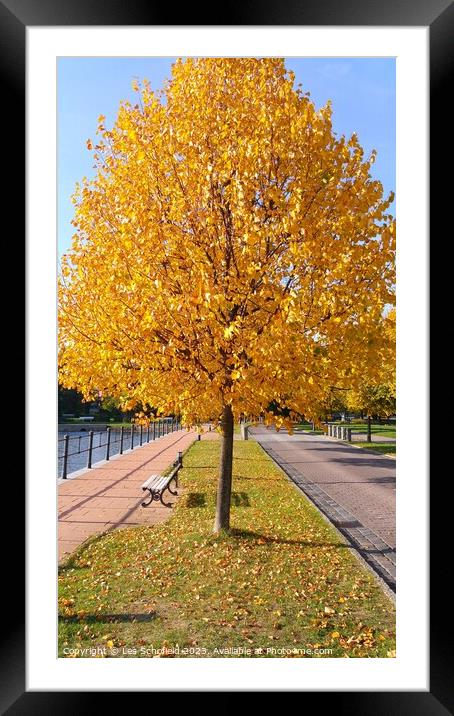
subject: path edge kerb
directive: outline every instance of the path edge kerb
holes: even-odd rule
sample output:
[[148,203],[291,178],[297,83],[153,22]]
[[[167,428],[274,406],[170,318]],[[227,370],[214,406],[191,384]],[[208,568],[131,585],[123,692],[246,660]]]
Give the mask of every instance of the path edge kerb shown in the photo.
[[[339,536],[351,549],[353,553],[358,560],[375,579],[385,594],[396,604],[396,584],[390,584],[382,574],[377,569],[373,562],[368,561],[362,553],[361,547],[355,543],[349,534],[333,523],[329,516],[323,510],[304,489],[301,485],[296,482],[283,466],[251,432],[250,435],[272,461],[282,472],[285,477],[300,494],[303,493],[321,516]],[[345,444],[350,446],[350,442]]]

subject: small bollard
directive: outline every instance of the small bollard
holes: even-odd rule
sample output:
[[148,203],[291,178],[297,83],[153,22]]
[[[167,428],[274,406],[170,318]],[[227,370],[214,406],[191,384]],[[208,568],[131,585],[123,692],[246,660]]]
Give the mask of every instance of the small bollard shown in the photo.
[[241,434],[241,438],[244,440],[248,440],[248,426],[243,423],[242,423],[240,427]]
[[110,457],[110,449],[111,433],[111,429],[109,426],[106,428],[107,434],[106,454],[106,461],[109,461]]
[[67,479],[67,469],[68,453],[69,439],[69,435],[65,433],[64,438],[64,447],[63,464],[62,477],[63,479]]
[[89,431],[88,453],[88,459],[87,468],[91,470],[92,464],[92,457],[93,443],[94,431]]
[[197,435],[197,441],[200,441],[201,439],[201,435],[199,432]]
[[352,432],[351,428],[347,428],[346,430],[347,434],[347,438],[346,438],[348,442],[351,442],[352,440]]

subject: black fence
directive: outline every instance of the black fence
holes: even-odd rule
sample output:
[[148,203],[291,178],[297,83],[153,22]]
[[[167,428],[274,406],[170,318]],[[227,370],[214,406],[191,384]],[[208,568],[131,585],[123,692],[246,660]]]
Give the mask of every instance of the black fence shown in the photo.
[[98,431],[91,430],[83,435],[76,435],[66,434],[58,440],[58,477],[66,479],[69,474],[83,468],[91,468],[93,464],[102,460],[109,460],[113,455],[122,454],[126,451],[134,449],[170,433],[181,429],[181,425],[178,419],[170,420],[157,420],[145,426],[122,426],[118,428],[107,427],[107,429]]

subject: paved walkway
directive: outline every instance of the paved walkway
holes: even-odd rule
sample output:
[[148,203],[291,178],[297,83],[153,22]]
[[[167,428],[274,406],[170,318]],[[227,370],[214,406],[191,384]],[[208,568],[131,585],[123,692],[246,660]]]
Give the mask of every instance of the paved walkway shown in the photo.
[[[60,482],[58,489],[58,535],[59,561],[89,537],[95,534],[119,528],[143,524],[153,524],[164,521],[170,517],[172,510],[156,502],[146,508],[141,507],[141,503],[145,496],[140,486],[150,474],[162,472],[174,461],[179,451],[185,451],[196,439],[196,431],[181,430],[162,437],[155,441],[126,452],[120,456],[114,456],[107,462],[103,462],[84,473]],[[217,439],[218,432],[204,432],[201,439]],[[165,501],[174,503],[176,498],[166,492]]]
[[391,588],[395,590],[396,539],[395,516],[395,491],[396,487],[395,460],[390,458],[365,452],[322,436],[303,434],[289,436],[286,432],[258,427],[250,430],[251,434],[299,487],[336,526],[358,550],[363,557]]

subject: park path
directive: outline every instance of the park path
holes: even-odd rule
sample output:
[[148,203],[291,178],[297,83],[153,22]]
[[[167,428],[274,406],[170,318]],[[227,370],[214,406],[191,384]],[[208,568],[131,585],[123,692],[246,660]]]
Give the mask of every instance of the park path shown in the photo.
[[391,588],[395,591],[396,539],[395,513],[396,509],[396,483],[395,460],[384,456],[373,454],[326,437],[307,434],[295,434],[291,436],[285,431],[257,427],[250,430],[251,434],[297,485],[347,538],[350,542]]
[[[104,461],[76,477],[58,481],[58,544],[59,560],[65,557],[90,536],[110,530],[144,524],[150,525],[165,521],[170,517],[172,510],[155,502],[145,509],[140,505],[145,496],[141,488],[142,483],[153,473],[159,474],[173,463],[179,451],[185,451],[197,438],[196,431],[181,430],[169,434],[135,449],[112,457],[108,462]],[[218,439],[218,432],[202,432],[202,439]],[[177,499],[167,492],[165,500],[172,503]]]

